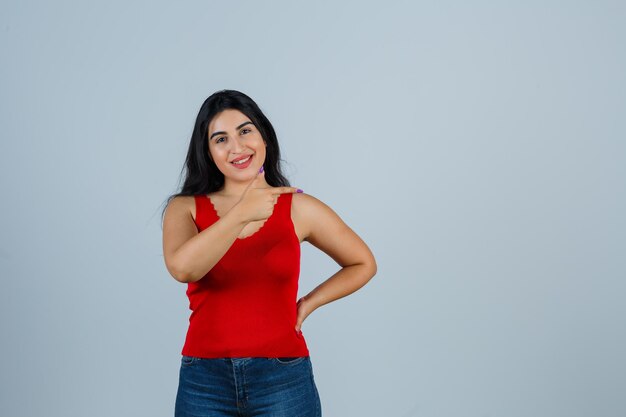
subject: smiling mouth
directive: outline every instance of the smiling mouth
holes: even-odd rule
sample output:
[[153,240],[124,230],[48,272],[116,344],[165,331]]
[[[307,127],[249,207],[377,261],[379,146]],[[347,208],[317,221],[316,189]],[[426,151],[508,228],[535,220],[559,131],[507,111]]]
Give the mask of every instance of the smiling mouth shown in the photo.
[[252,155],[251,155],[246,158],[239,160],[235,162],[231,162],[231,164],[236,165],[242,165],[250,161],[250,159],[254,156]]

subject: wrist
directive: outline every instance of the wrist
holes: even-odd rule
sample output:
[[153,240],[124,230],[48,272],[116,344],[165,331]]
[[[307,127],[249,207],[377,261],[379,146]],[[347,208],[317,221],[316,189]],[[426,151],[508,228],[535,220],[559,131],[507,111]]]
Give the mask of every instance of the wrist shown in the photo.
[[317,309],[320,305],[312,293],[310,293],[300,298],[300,302],[306,305],[305,309],[309,312],[311,312]]
[[228,217],[230,219],[238,225],[244,226],[249,222],[246,218],[242,209],[241,210],[241,206],[237,203],[226,213],[224,217]]

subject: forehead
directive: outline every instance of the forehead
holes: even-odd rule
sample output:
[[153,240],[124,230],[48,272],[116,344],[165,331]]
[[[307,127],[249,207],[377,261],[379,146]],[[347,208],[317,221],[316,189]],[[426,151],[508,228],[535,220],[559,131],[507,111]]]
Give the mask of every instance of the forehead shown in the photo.
[[209,124],[208,129],[209,135],[216,131],[224,131],[234,129],[243,122],[251,120],[247,116],[238,110],[234,109],[227,109],[217,114],[216,114]]

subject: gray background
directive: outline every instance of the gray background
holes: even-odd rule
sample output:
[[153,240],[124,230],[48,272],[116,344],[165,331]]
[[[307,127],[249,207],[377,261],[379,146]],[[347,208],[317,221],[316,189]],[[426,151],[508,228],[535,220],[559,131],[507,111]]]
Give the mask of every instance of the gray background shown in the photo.
[[[286,2],[85,2],[3,1],[0,7],[1,99],[0,183],[3,197],[0,224],[1,319],[0,416],[172,416],[180,361],[189,313],[185,288],[166,272],[162,254],[161,203],[176,187],[195,118],[204,98],[223,87],[241,90],[256,100],[277,130],[288,177],[297,186],[328,204],[369,244],[378,261],[378,274],[362,290],[318,309],[303,324],[326,417],[343,416],[623,416],[626,412],[625,261],[626,98],[625,7],[623,2]],[[339,269],[332,259],[306,242],[303,247],[300,295],[305,294]]]

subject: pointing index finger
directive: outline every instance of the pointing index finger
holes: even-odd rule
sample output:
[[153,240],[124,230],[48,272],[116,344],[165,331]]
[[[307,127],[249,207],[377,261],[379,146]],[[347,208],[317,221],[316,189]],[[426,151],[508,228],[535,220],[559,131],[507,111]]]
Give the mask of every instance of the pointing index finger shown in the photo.
[[295,187],[290,187],[285,186],[281,187],[277,187],[272,191],[277,194],[292,193],[301,193],[304,191],[300,189]]

